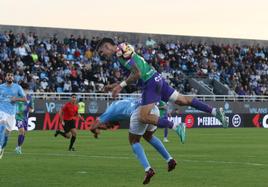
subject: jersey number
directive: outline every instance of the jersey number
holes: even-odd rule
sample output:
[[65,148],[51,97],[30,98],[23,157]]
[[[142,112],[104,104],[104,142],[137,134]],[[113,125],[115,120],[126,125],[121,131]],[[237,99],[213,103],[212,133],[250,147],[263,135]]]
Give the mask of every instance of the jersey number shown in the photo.
[[157,75],[159,76],[155,77],[155,81],[158,82],[162,79],[161,75]]

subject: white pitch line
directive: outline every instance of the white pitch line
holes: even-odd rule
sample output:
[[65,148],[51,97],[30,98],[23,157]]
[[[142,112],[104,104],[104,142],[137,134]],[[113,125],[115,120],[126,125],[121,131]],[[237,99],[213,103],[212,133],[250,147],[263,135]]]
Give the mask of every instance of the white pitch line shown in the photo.
[[[95,158],[114,159],[126,159],[124,160],[134,159],[134,155],[133,157],[125,156],[99,155],[90,155],[74,154],[70,154],[52,153],[23,153],[23,155],[29,155],[48,156],[53,156],[72,157],[91,158]],[[250,162],[237,162],[229,161],[211,160],[201,160],[183,159],[178,159],[178,162],[187,162],[202,163],[206,163],[225,164],[237,164],[242,165],[259,166],[267,166],[267,164]],[[156,158],[149,158],[152,160],[162,160],[164,159]],[[15,154],[12,152],[7,152],[5,153],[11,154],[11,153]]]
[[265,166],[266,164],[259,163],[243,162],[237,162],[227,161],[223,161],[209,160],[205,161],[201,160],[203,161],[199,160],[180,160],[178,161],[189,162],[201,162],[210,163],[214,163],[229,164],[240,164],[244,165],[259,166]]
[[[92,158],[97,158],[114,159],[132,159],[132,158],[125,156],[115,156],[107,155],[109,156],[105,155],[87,155],[75,154],[71,154],[65,153],[67,154],[55,153],[24,153],[21,155],[34,155],[43,156],[41,155],[48,156],[54,156],[71,157],[82,157],[89,158],[87,157]],[[6,153],[13,154],[13,152],[4,152]]]
[[79,171],[76,173],[82,174],[86,174],[88,172],[84,171]]

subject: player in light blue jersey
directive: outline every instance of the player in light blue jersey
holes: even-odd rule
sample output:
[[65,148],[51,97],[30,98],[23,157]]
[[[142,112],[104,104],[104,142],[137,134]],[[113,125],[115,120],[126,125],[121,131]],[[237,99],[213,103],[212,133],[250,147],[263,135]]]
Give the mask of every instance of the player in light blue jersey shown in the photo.
[[122,100],[114,101],[107,109],[98,119],[100,122],[101,123],[105,123],[109,121],[118,121],[122,120],[129,119],[131,115],[135,110],[139,105],[140,107],[141,102],[140,100],[130,99],[126,99]]
[[129,119],[131,115],[138,106],[140,105],[141,101],[130,98],[131,99],[127,99],[115,101],[111,103],[111,104],[102,115],[98,117],[93,126],[97,126],[99,128],[94,128],[90,131],[95,134],[94,135],[95,138],[98,138],[98,134],[100,133],[99,129],[105,130],[108,128],[114,127],[115,125],[119,124],[118,121],[125,120]]
[[13,73],[14,72],[10,71],[6,73],[6,78],[5,76],[6,83],[0,85],[0,159],[2,158],[4,151],[4,149],[7,143],[9,134],[13,129],[15,125],[16,121],[15,117],[16,111],[16,102],[23,101],[21,102],[26,102],[26,99],[25,94],[22,88],[22,87],[15,83],[13,83],[14,77]]
[[[145,172],[145,176],[142,184],[148,184],[151,178],[155,173],[151,167],[148,160],[142,145],[140,143],[141,136],[142,137],[155,148],[168,163],[168,171],[172,171],[176,166],[176,161],[171,156],[168,152],[165,147],[162,143],[157,137],[153,135],[157,128],[158,127],[150,124],[145,124],[141,123],[139,119],[140,105],[141,102],[137,100],[120,100],[118,101],[114,101],[100,117],[96,121],[93,127],[92,131],[94,131],[99,127],[103,125],[108,127],[118,121],[130,119],[129,134],[129,141],[131,145],[133,151],[137,158],[140,162],[144,168]],[[155,105],[151,112],[151,114],[159,116],[159,109]],[[181,133],[185,133],[185,131],[181,131]]]

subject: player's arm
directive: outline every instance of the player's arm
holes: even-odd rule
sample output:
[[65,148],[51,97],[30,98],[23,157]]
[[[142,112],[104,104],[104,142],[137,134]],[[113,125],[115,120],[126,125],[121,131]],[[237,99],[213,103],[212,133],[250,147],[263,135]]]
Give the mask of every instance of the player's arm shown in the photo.
[[139,69],[137,67],[135,63],[133,63],[132,66],[132,70],[129,76],[126,81],[125,81],[127,85],[140,79],[141,75],[141,73]]
[[34,112],[34,106],[32,97],[30,97],[29,110],[30,112]]
[[27,99],[25,93],[20,85],[19,87],[18,85],[18,97],[13,97],[11,98],[11,102],[21,102],[19,101],[23,102],[27,102]]
[[105,92],[113,90],[116,86],[120,85],[121,88],[122,86],[122,88],[129,84],[138,80],[139,80],[139,79],[141,75],[140,71],[139,70],[135,64],[133,64],[132,68],[133,66],[133,68],[129,76],[126,81],[124,81],[119,84],[120,83],[115,83],[105,86],[104,89]]
[[115,125],[114,123],[108,121],[108,122],[103,123],[101,122],[97,119],[92,125],[91,128],[91,132],[93,132],[94,134],[95,130],[99,129],[100,130],[105,130],[113,128]]
[[167,106],[165,105],[161,106],[158,106],[159,109],[167,110]]
[[75,117],[82,120],[84,123],[85,121],[85,120],[83,116],[82,117],[80,113],[78,113],[78,105],[77,107]]
[[33,107],[29,107],[29,112],[33,113],[34,112],[34,108]]
[[137,67],[135,60],[135,52],[133,46],[127,43],[123,43],[119,45],[119,48],[122,53],[121,57],[120,58],[128,59],[127,64],[131,66],[131,72],[128,78],[119,85],[122,87],[123,87],[140,79],[141,75],[141,74],[140,70]]
[[99,128],[102,124],[103,125],[103,123],[101,123],[99,119],[96,119],[93,124],[92,123],[91,130],[95,131],[94,130]]
[[[102,124],[101,123],[98,119],[97,120],[96,119],[92,125],[91,124],[90,130],[94,135],[95,138],[98,138],[99,133],[100,135],[100,129],[102,128],[100,128]],[[106,129],[101,129],[104,130]]]
[[127,81],[123,81],[119,84],[118,84],[113,88],[112,93],[112,97],[115,98],[121,91],[124,87],[133,82],[139,80],[139,79],[141,75],[141,73],[134,62],[132,64],[132,68],[131,72],[129,76],[126,80]]
[[84,123],[86,121],[83,116],[80,115],[82,114],[77,113],[77,117],[83,121]]
[[12,97],[11,100],[13,102],[21,102],[19,101],[23,102],[27,102],[27,98],[25,96],[23,97]]
[[104,88],[104,92],[106,92],[110,91],[115,87],[119,84],[118,83],[114,83],[112,84],[106,85]]
[[59,113],[59,117],[62,124],[64,125],[64,122],[63,117],[64,111],[63,110],[65,106],[64,107],[60,109]]
[[32,102],[32,101],[31,99],[30,105],[29,109],[30,107],[30,112],[34,112],[34,106]]
[[111,120],[111,114],[110,116],[111,112],[111,105],[110,105],[103,114],[98,117],[94,122],[91,127],[92,130],[97,129],[101,129],[103,130],[107,129],[106,125],[109,124],[110,118]]
[[166,107],[164,106],[158,106],[159,109],[162,109],[166,110]]

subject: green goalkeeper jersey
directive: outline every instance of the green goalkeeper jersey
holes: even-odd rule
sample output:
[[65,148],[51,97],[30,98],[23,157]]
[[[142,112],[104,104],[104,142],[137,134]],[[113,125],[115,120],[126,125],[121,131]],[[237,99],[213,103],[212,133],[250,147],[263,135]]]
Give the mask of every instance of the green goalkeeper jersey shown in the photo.
[[160,113],[160,117],[164,117],[165,113],[166,115],[167,110],[168,109],[162,108],[167,106],[167,104],[163,101],[161,101],[158,103],[157,104],[159,108]]
[[30,111],[30,109],[33,109],[33,101],[31,96],[27,94],[26,97],[27,98],[27,102],[23,102],[21,101],[16,103],[17,108],[16,113],[16,120],[20,121],[24,120],[28,120],[29,115]]
[[131,71],[132,71],[133,65],[135,64],[139,70],[141,74],[141,78],[140,79],[144,82],[145,82],[151,78],[156,72],[156,70],[145,61],[143,57],[140,56],[134,52],[134,48],[128,44],[124,43],[118,46],[119,54],[119,56],[117,52],[118,59],[121,65],[122,65],[127,69]]
[[17,102],[17,107],[16,120],[20,121],[25,119],[25,111],[26,109],[25,102],[19,101],[21,102]]

